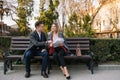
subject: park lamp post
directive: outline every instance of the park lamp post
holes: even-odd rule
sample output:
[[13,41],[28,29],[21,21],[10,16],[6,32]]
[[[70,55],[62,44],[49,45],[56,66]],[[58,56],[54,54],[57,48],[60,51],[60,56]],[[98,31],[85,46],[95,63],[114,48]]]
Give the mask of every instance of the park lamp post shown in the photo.
[[0,0],[0,17],[2,22],[4,14],[5,12],[6,14],[7,17],[10,10],[9,8],[3,8],[4,1]]

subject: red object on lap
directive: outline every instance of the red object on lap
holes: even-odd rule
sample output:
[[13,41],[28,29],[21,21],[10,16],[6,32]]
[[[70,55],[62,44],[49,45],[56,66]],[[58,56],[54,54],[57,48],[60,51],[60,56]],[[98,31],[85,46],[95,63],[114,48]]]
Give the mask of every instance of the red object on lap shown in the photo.
[[52,55],[53,54],[55,50],[53,46],[49,48],[49,55]]

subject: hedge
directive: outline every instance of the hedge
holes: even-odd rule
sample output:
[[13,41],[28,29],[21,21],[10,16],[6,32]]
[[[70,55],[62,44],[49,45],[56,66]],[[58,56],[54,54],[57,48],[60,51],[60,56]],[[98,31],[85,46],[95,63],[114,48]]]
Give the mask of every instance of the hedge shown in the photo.
[[0,58],[2,58],[2,53],[8,51],[10,46],[11,38],[12,37],[0,37]]
[[[110,61],[120,61],[120,39],[97,39],[91,38],[90,41],[90,47],[91,51],[93,51],[95,55],[94,58],[95,61],[101,61],[99,62]],[[0,37],[0,53],[4,51],[7,51],[9,48],[11,40],[11,37]],[[22,52],[19,53],[20,55],[21,53]],[[18,53],[14,53],[17,54],[18,54]]]
[[10,44],[11,40],[11,37],[0,37],[0,48],[4,50],[9,49]]
[[120,61],[120,39],[91,39],[90,44],[91,51],[93,51],[95,55],[94,57],[95,61],[102,61],[100,62],[109,61]]

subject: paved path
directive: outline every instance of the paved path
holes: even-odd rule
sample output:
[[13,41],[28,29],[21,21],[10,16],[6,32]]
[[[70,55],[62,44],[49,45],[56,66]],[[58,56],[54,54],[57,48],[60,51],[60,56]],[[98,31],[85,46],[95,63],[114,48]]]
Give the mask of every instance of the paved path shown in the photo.
[[[72,79],[70,80],[120,80],[120,70],[116,69],[118,70],[113,69],[109,70],[110,69],[104,69],[106,70],[102,69],[97,69],[95,70],[95,74],[92,75],[89,70],[85,69],[87,68],[82,68],[71,66],[73,67],[69,67],[69,71],[71,75]],[[41,76],[40,75],[40,69],[36,68],[38,69],[32,69],[31,75],[32,74],[30,78],[27,79],[25,78],[24,77],[25,72],[24,69],[20,69],[20,70],[17,69],[12,71],[8,71],[6,75],[3,75],[3,70],[0,70],[0,80],[66,80],[66,78],[62,75],[61,71],[57,68],[55,68],[52,70],[50,76],[49,74],[49,78],[45,79]]]

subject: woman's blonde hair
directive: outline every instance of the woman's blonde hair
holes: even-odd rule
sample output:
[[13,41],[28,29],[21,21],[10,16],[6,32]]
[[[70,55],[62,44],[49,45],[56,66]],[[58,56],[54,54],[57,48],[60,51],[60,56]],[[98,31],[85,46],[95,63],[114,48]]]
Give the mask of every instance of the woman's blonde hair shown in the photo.
[[59,31],[59,27],[57,23],[53,23],[52,25],[56,25],[55,26],[57,30],[56,31],[57,34]]

